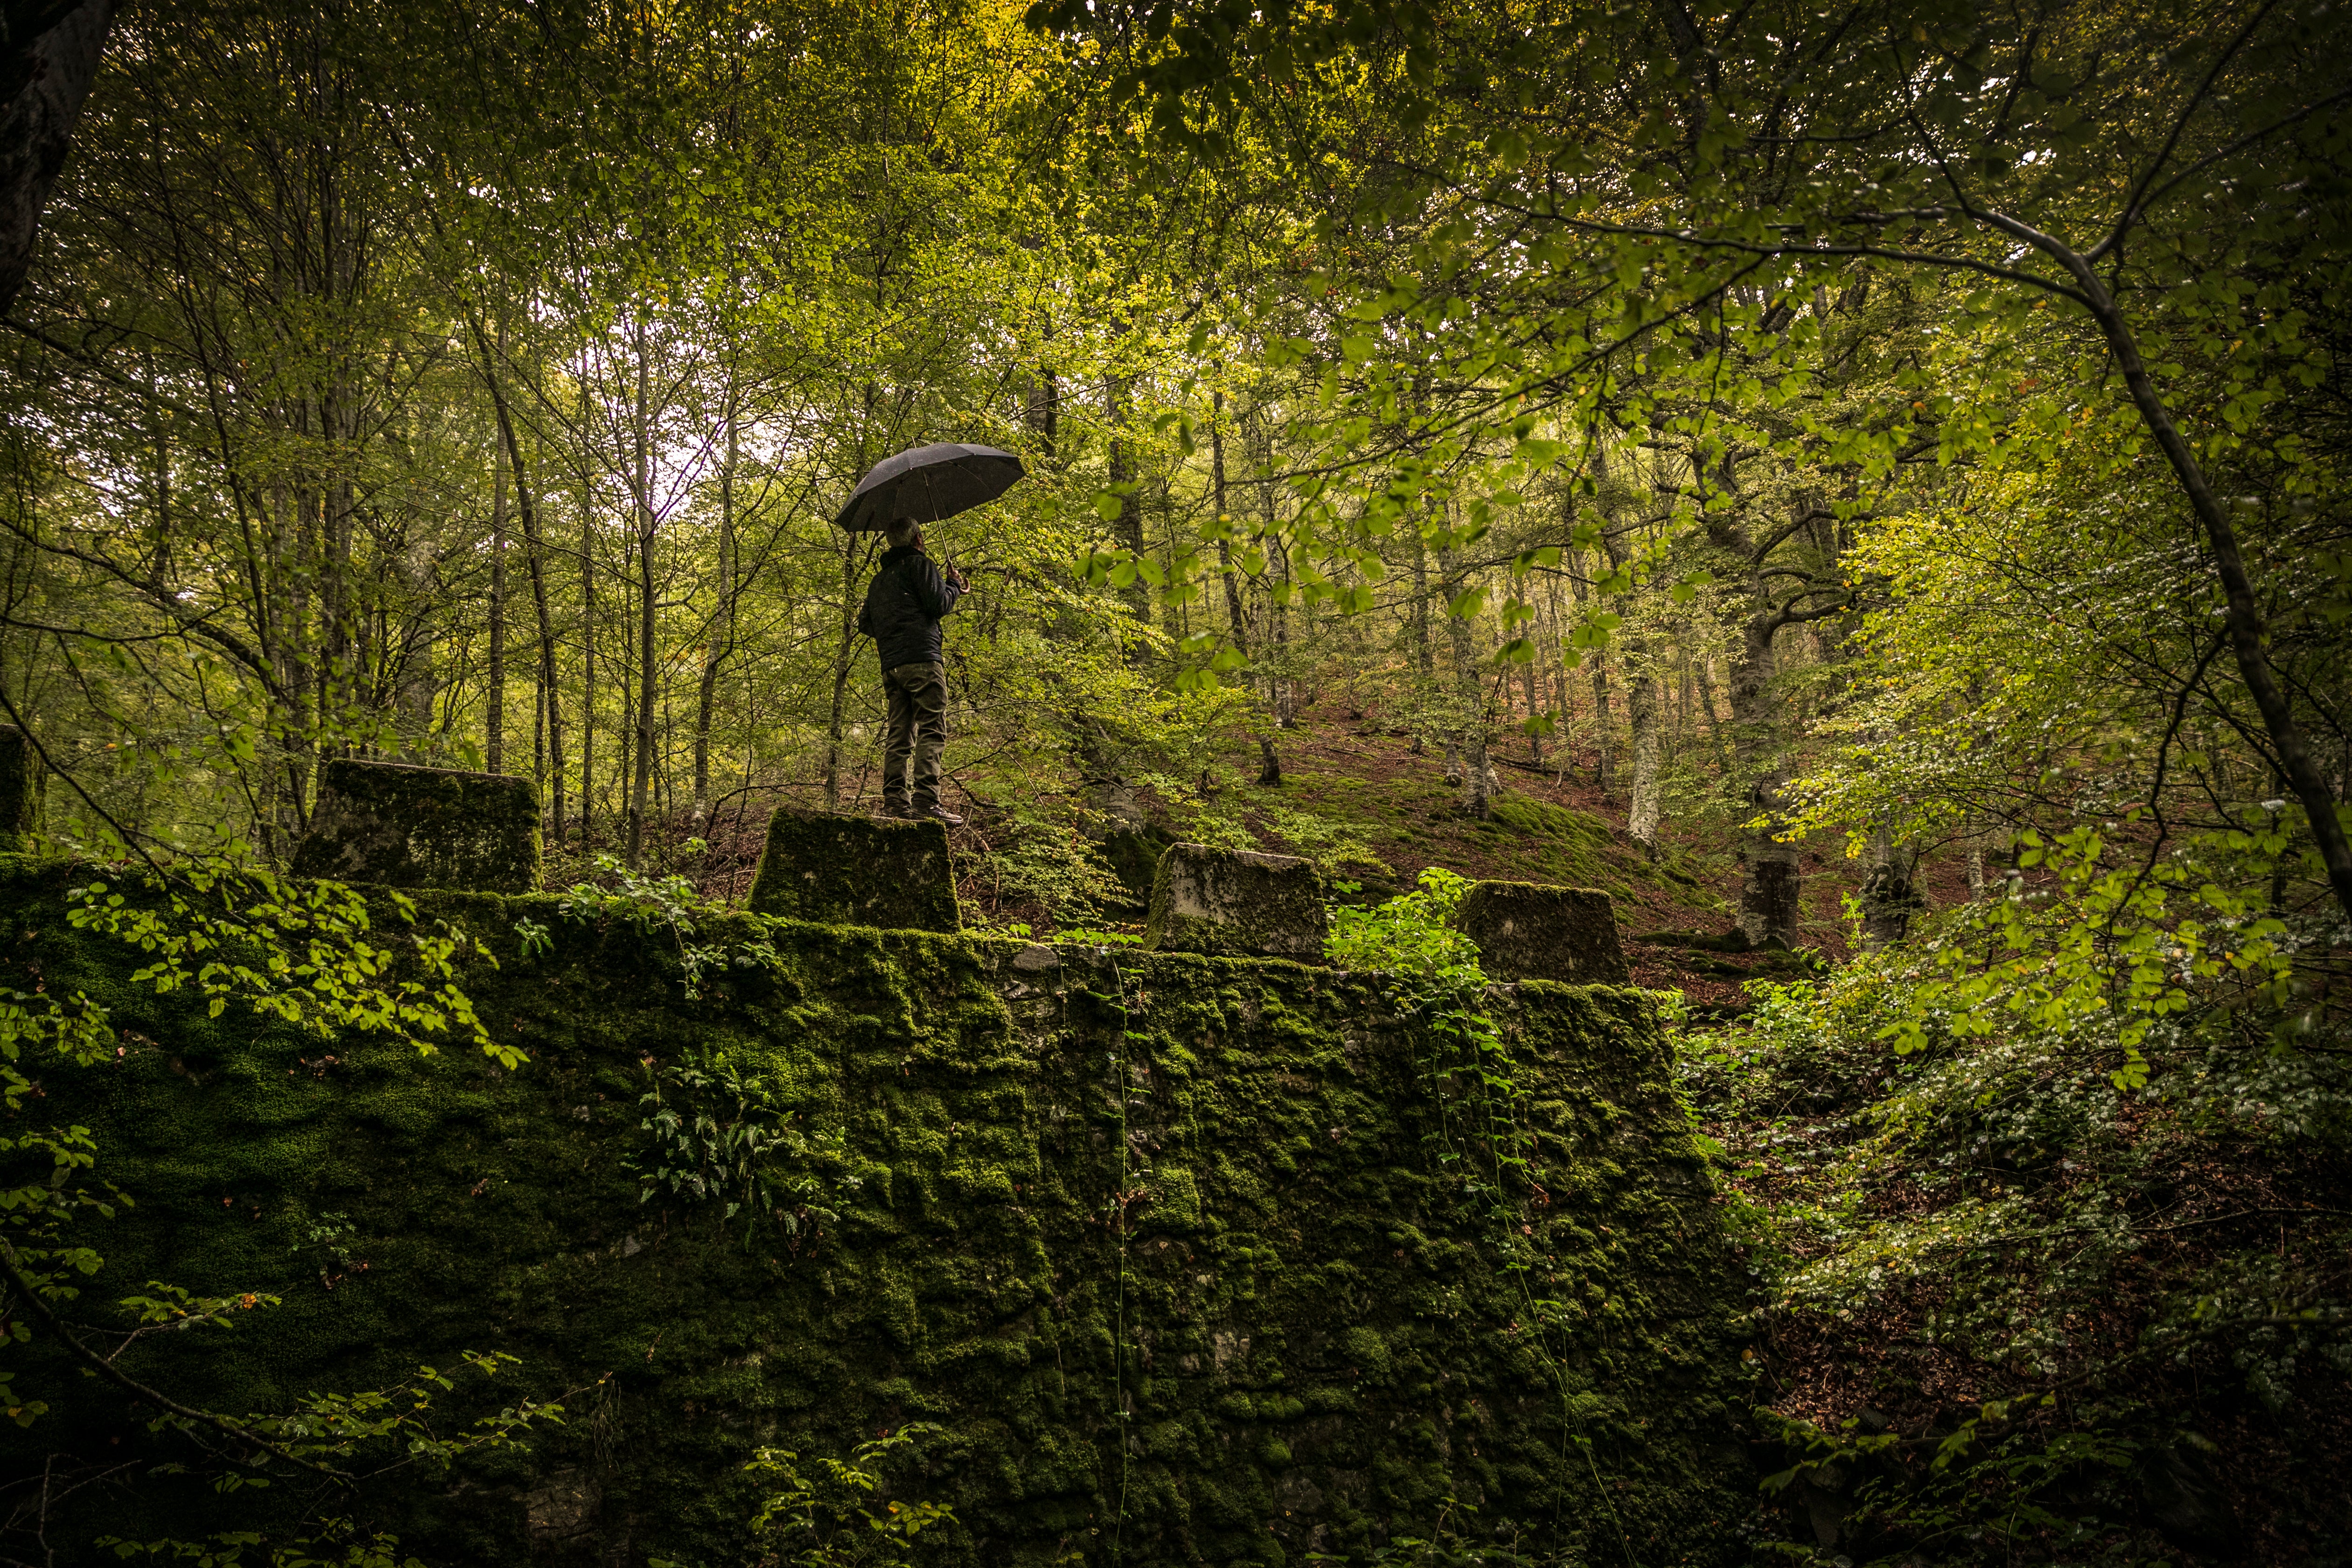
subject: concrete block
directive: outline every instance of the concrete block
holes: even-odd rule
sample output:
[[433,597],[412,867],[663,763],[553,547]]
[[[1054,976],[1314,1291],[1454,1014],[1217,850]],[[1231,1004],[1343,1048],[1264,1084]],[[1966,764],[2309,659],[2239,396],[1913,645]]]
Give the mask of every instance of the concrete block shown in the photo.
[[40,824],[46,772],[27,735],[14,724],[0,724],[0,852],[23,851]]
[[945,826],[933,819],[904,820],[779,808],[773,815],[748,905],[753,912],[824,923],[866,925],[889,929],[955,931],[961,923]]
[[535,787],[527,780],[504,775],[379,762],[336,758],[323,764],[310,829],[296,849],[292,869],[298,876],[406,888],[437,888],[509,893],[536,891],[541,862],[540,808]]
[[1321,881],[1310,863],[1301,858],[1179,843],[1162,853],[1155,871],[1147,931],[1147,947],[1230,956],[1273,956],[1309,963],[1322,963],[1328,925]]
[[1483,970],[1491,979],[1510,981],[1534,979],[1574,984],[1626,984],[1631,979],[1610,896],[1598,890],[1514,882],[1481,881],[1474,884],[1457,907],[1453,924],[1478,944]]

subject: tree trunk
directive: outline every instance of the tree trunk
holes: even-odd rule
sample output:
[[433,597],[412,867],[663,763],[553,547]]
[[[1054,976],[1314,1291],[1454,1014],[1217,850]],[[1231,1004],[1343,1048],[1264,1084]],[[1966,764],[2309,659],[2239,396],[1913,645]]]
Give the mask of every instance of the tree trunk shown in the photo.
[[278,744],[283,748],[283,792],[274,819],[278,836],[272,850],[288,856],[308,822],[308,785],[311,751],[311,730],[306,707],[313,679],[309,653],[310,569],[297,495],[283,484],[272,486],[267,499],[273,596],[284,596],[273,617],[278,624],[273,636],[281,695],[274,706]]
[[718,679],[721,666],[732,651],[735,633],[735,603],[738,591],[734,507],[734,482],[739,454],[739,426],[731,405],[728,416],[725,455],[720,473],[719,567],[720,596],[703,663],[698,691],[694,751],[693,819],[698,827],[707,821],[709,808],[709,746]]
[[1490,816],[1494,773],[1487,753],[1483,691],[1471,650],[1470,625],[1450,608],[1465,591],[1465,582],[1452,549],[1440,549],[1438,556],[1442,575],[1442,594],[1448,605],[1447,627],[1454,689],[1454,740],[1449,742],[1449,760],[1458,744],[1462,759],[1463,807],[1472,817],[1482,820]]
[[1654,676],[1646,673],[1633,677],[1628,685],[1627,704],[1631,742],[1629,763],[1631,783],[1628,822],[1628,834],[1654,858],[1659,852],[1658,836],[1662,815],[1660,794],[1660,743],[1657,683]]
[[1874,837],[1872,862],[1860,889],[1862,938],[1865,946],[1875,949],[1899,942],[1907,936],[1912,921],[1925,910],[1924,893],[1917,884],[1918,857],[1916,851],[1896,844],[1883,827]]
[[839,547],[842,552],[842,593],[836,639],[823,780],[827,810],[841,809],[841,763],[847,708],[847,688],[853,672],[856,641],[857,588],[862,568],[856,535],[843,534]]
[[[1223,526],[1231,522],[1223,431],[1224,396],[1221,390],[1213,393],[1213,417],[1210,429],[1213,512],[1220,525],[1217,545],[1230,637],[1236,650],[1247,658],[1251,650],[1249,630],[1239,579]],[[1257,782],[1263,788],[1279,785],[1282,777],[1280,761],[1271,736],[1262,727],[1256,737],[1262,762]]]
[[630,610],[635,589],[635,525],[632,504],[629,521],[621,539],[619,624],[622,639],[615,666],[615,681],[623,703],[615,732],[617,748],[614,798],[609,814],[614,819],[625,858],[628,844],[628,826],[633,818],[630,790],[633,757],[637,728],[636,711],[635,656],[637,627]]
[[10,311],[26,278],[41,212],[68,152],[78,117],[100,62],[114,10],[112,0],[80,0],[80,4],[11,5],[8,9],[11,37],[0,43],[0,317]]
[[2213,566],[2223,591],[2223,617],[2235,661],[2320,850],[2341,914],[2352,921],[2352,843],[2337,814],[2335,795],[2269,663],[2261,603],[2251,584],[2235,530],[2189,444],[2179,432],[2140,354],[2136,336],[2095,265],[2063,242],[1998,213],[1988,213],[1982,220],[2049,255],[2069,272],[2116,359],[2136,409],[2165,456],[2208,539]]
[[[1539,690],[1538,658],[1532,658],[1521,666],[1524,695],[1529,721],[1533,721],[1541,711]],[[1543,765],[1541,735],[1531,728],[1528,733],[1530,763],[1538,769]]]
[[[1591,664],[1590,680],[1593,697],[1595,747],[1595,783],[1605,796],[1612,791],[1613,783],[1613,739],[1611,729],[1611,698],[1605,655],[1602,649],[1591,649]],[[1587,610],[1590,601],[1585,579],[1581,571],[1581,552],[1573,552],[1570,556],[1571,586],[1580,612]]]
[[1431,634],[1427,552],[1424,541],[1416,531],[1412,542],[1412,567],[1413,596],[1407,626],[1413,665],[1423,689],[1423,700],[1434,682],[1433,647]]
[[1213,417],[1210,428],[1212,465],[1213,510],[1218,524],[1217,550],[1230,637],[1236,650],[1247,658],[1250,641],[1238,573],[1235,567],[1227,531],[1231,518],[1223,434],[1223,393],[1213,392]]
[[325,548],[321,576],[321,610],[324,622],[324,658],[322,661],[322,724],[330,728],[339,750],[349,729],[345,710],[356,702],[364,661],[355,632],[350,595],[351,522],[346,488],[340,480],[329,482],[321,498]]
[[487,773],[499,774],[504,765],[504,689],[507,672],[505,528],[507,506],[507,465],[502,452],[493,448],[493,503],[491,527],[491,566],[489,589],[484,757]]
[[[1037,445],[1041,458],[1050,465],[1056,458],[1060,387],[1057,373],[1050,363],[1041,363],[1037,368],[1028,394],[1024,414],[1026,426]],[[1050,323],[1045,336],[1051,342]]]
[[1701,710],[1706,724],[1712,750],[1719,769],[1727,775],[1731,770],[1731,757],[1727,748],[1715,705],[1712,677],[1712,654],[1703,654],[1693,659],[1694,671]]
[[650,490],[649,369],[645,327],[639,323],[634,437],[634,480],[636,495],[640,614],[637,657],[639,661],[635,768],[631,796],[627,854],[630,865],[639,865],[646,821],[655,731],[654,718],[658,665],[656,656],[656,517]]
[[[1108,458],[1108,481],[1119,492],[1119,510],[1115,525],[1115,544],[1129,552],[1139,568],[1146,556],[1140,496],[1135,492],[1137,471],[1125,426],[1129,413],[1129,388],[1124,379],[1114,375],[1106,381],[1106,413],[1111,431]],[[1120,595],[1139,623],[1150,624],[1150,587],[1139,572]]]
[[1747,802],[1757,826],[1743,827],[1738,854],[1743,875],[1738,910],[1740,928],[1752,946],[1794,946],[1802,916],[1801,864],[1796,845],[1783,841],[1786,775],[1780,755],[1782,720],[1780,699],[1770,686],[1776,671],[1774,638],[1780,626],[1753,542],[1733,518],[1720,517],[1709,526],[1712,539],[1743,563],[1748,608],[1727,682],[1736,759],[1750,779]]
[[[1662,704],[1654,639],[1643,622],[1628,614],[1624,654],[1630,744],[1629,836],[1654,859],[1658,854],[1662,811],[1660,773]],[[1625,574],[1632,558],[1628,536],[1632,524],[1610,514],[1622,512],[1622,495],[1611,483],[1606,447],[1594,445],[1595,473],[1601,487],[1603,519],[1602,542],[1613,573]],[[1625,604],[1629,612],[1639,610],[1629,589]]]
[[[550,605],[544,554],[536,501],[499,369],[499,358],[491,354],[487,333],[476,323],[476,343],[484,354],[484,369],[509,471],[513,477],[517,514],[523,539],[526,570],[533,600],[539,651],[534,712],[534,778],[544,759],[550,783],[550,846],[560,849],[566,831],[565,762],[562,712],[558,698],[557,643]],[[583,577],[587,567],[586,504],[583,500]],[[540,750],[542,725],[546,751]],[[503,352],[504,331],[502,327],[499,350]]]
[[[582,702],[583,736],[580,788],[581,851],[584,858],[590,852],[593,821],[595,716],[595,563],[593,550],[593,492],[584,452],[580,467],[580,557],[582,595],[583,698]],[[580,379],[581,430],[587,431],[587,379],[583,373]]]

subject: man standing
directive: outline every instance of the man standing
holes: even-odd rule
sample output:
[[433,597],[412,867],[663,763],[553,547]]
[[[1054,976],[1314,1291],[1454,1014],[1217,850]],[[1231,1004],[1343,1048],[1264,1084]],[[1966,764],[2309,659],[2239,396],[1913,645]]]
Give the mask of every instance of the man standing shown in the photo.
[[859,615],[858,630],[877,642],[887,704],[884,760],[883,810],[887,816],[935,819],[951,826],[962,820],[939,804],[941,755],[947,737],[945,689],[940,623],[969,585],[951,564],[944,575],[925,554],[922,531],[915,521],[900,517],[884,530],[889,547],[883,554]]

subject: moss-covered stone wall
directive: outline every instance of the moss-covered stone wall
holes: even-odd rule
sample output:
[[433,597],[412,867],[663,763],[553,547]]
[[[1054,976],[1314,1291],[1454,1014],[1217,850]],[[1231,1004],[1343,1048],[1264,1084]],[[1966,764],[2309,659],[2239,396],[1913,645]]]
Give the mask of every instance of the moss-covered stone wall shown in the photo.
[[[46,1068],[35,1113],[93,1126],[107,1177],[137,1203],[87,1233],[107,1261],[84,1295],[86,1322],[150,1281],[283,1295],[226,1332],[161,1336],[124,1352],[133,1373],[230,1411],[271,1410],[310,1391],[372,1385],[472,1350],[520,1356],[512,1393],[572,1396],[570,1424],[530,1451],[364,1496],[362,1518],[430,1563],[734,1563],[752,1493],[739,1467],[756,1444],[827,1454],[913,1419],[944,1426],[898,1486],[955,1508],[936,1554],[951,1563],[1282,1563],[1370,1549],[1451,1519],[1604,1564],[1723,1561],[1754,1487],[1740,1442],[1738,1304],[1707,1169],[1669,1091],[1660,1031],[1639,993],[1526,984],[1495,997],[1527,1090],[1527,1152],[1540,1175],[1507,1229],[1463,1185],[1465,1104],[1427,1073],[1429,1041],[1378,980],[1284,963],[1049,949],[967,936],[790,925],[772,937],[776,961],[730,969],[688,1003],[673,952],[633,927],[568,922],[547,899],[430,894],[424,902],[488,941],[502,964],[468,981],[487,1021],[532,1053],[523,1070],[351,1038],[328,1046],[131,986],[136,958],[67,926],[61,870],[0,862],[0,903],[16,984],[87,991],[111,1009],[126,1051],[96,1069]],[[835,1224],[725,1221],[717,1204],[640,1195],[647,1063],[719,1058],[764,1078],[830,1154],[814,1171]],[[60,1502],[47,1536],[69,1563],[97,1533],[186,1536],[299,1501],[287,1489],[226,1496],[142,1466],[172,1454],[130,1403],[34,1354],[18,1377],[58,1409],[0,1449],[12,1476],[95,1460],[125,1468]],[[1568,1323],[1541,1352],[1528,1287],[1565,1302]],[[553,951],[527,959],[512,931],[521,916],[550,928]]]

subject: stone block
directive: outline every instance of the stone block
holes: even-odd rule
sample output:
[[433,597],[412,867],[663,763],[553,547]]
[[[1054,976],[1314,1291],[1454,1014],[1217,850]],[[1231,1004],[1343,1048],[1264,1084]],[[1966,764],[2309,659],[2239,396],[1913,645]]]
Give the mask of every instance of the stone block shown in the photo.
[[504,775],[381,762],[338,759],[324,763],[309,831],[297,847],[291,868],[298,876],[406,888],[436,888],[509,893],[536,891],[542,860],[538,792],[529,781]]
[[1328,926],[1323,887],[1311,864],[1301,858],[1178,843],[1162,853],[1156,868],[1149,913],[1146,945],[1154,949],[1232,956],[1273,956],[1309,963],[1322,963]]
[[907,820],[779,808],[773,815],[748,905],[753,912],[824,923],[950,931],[960,929],[960,915],[945,828],[937,820]]
[[0,852],[22,851],[39,826],[46,772],[30,741],[23,730],[12,724],[0,724]]
[[1478,944],[1484,972],[1493,980],[1545,980],[1580,984],[1626,984],[1631,978],[1610,896],[1598,890],[1505,881],[1475,882],[1456,908],[1453,924]]

